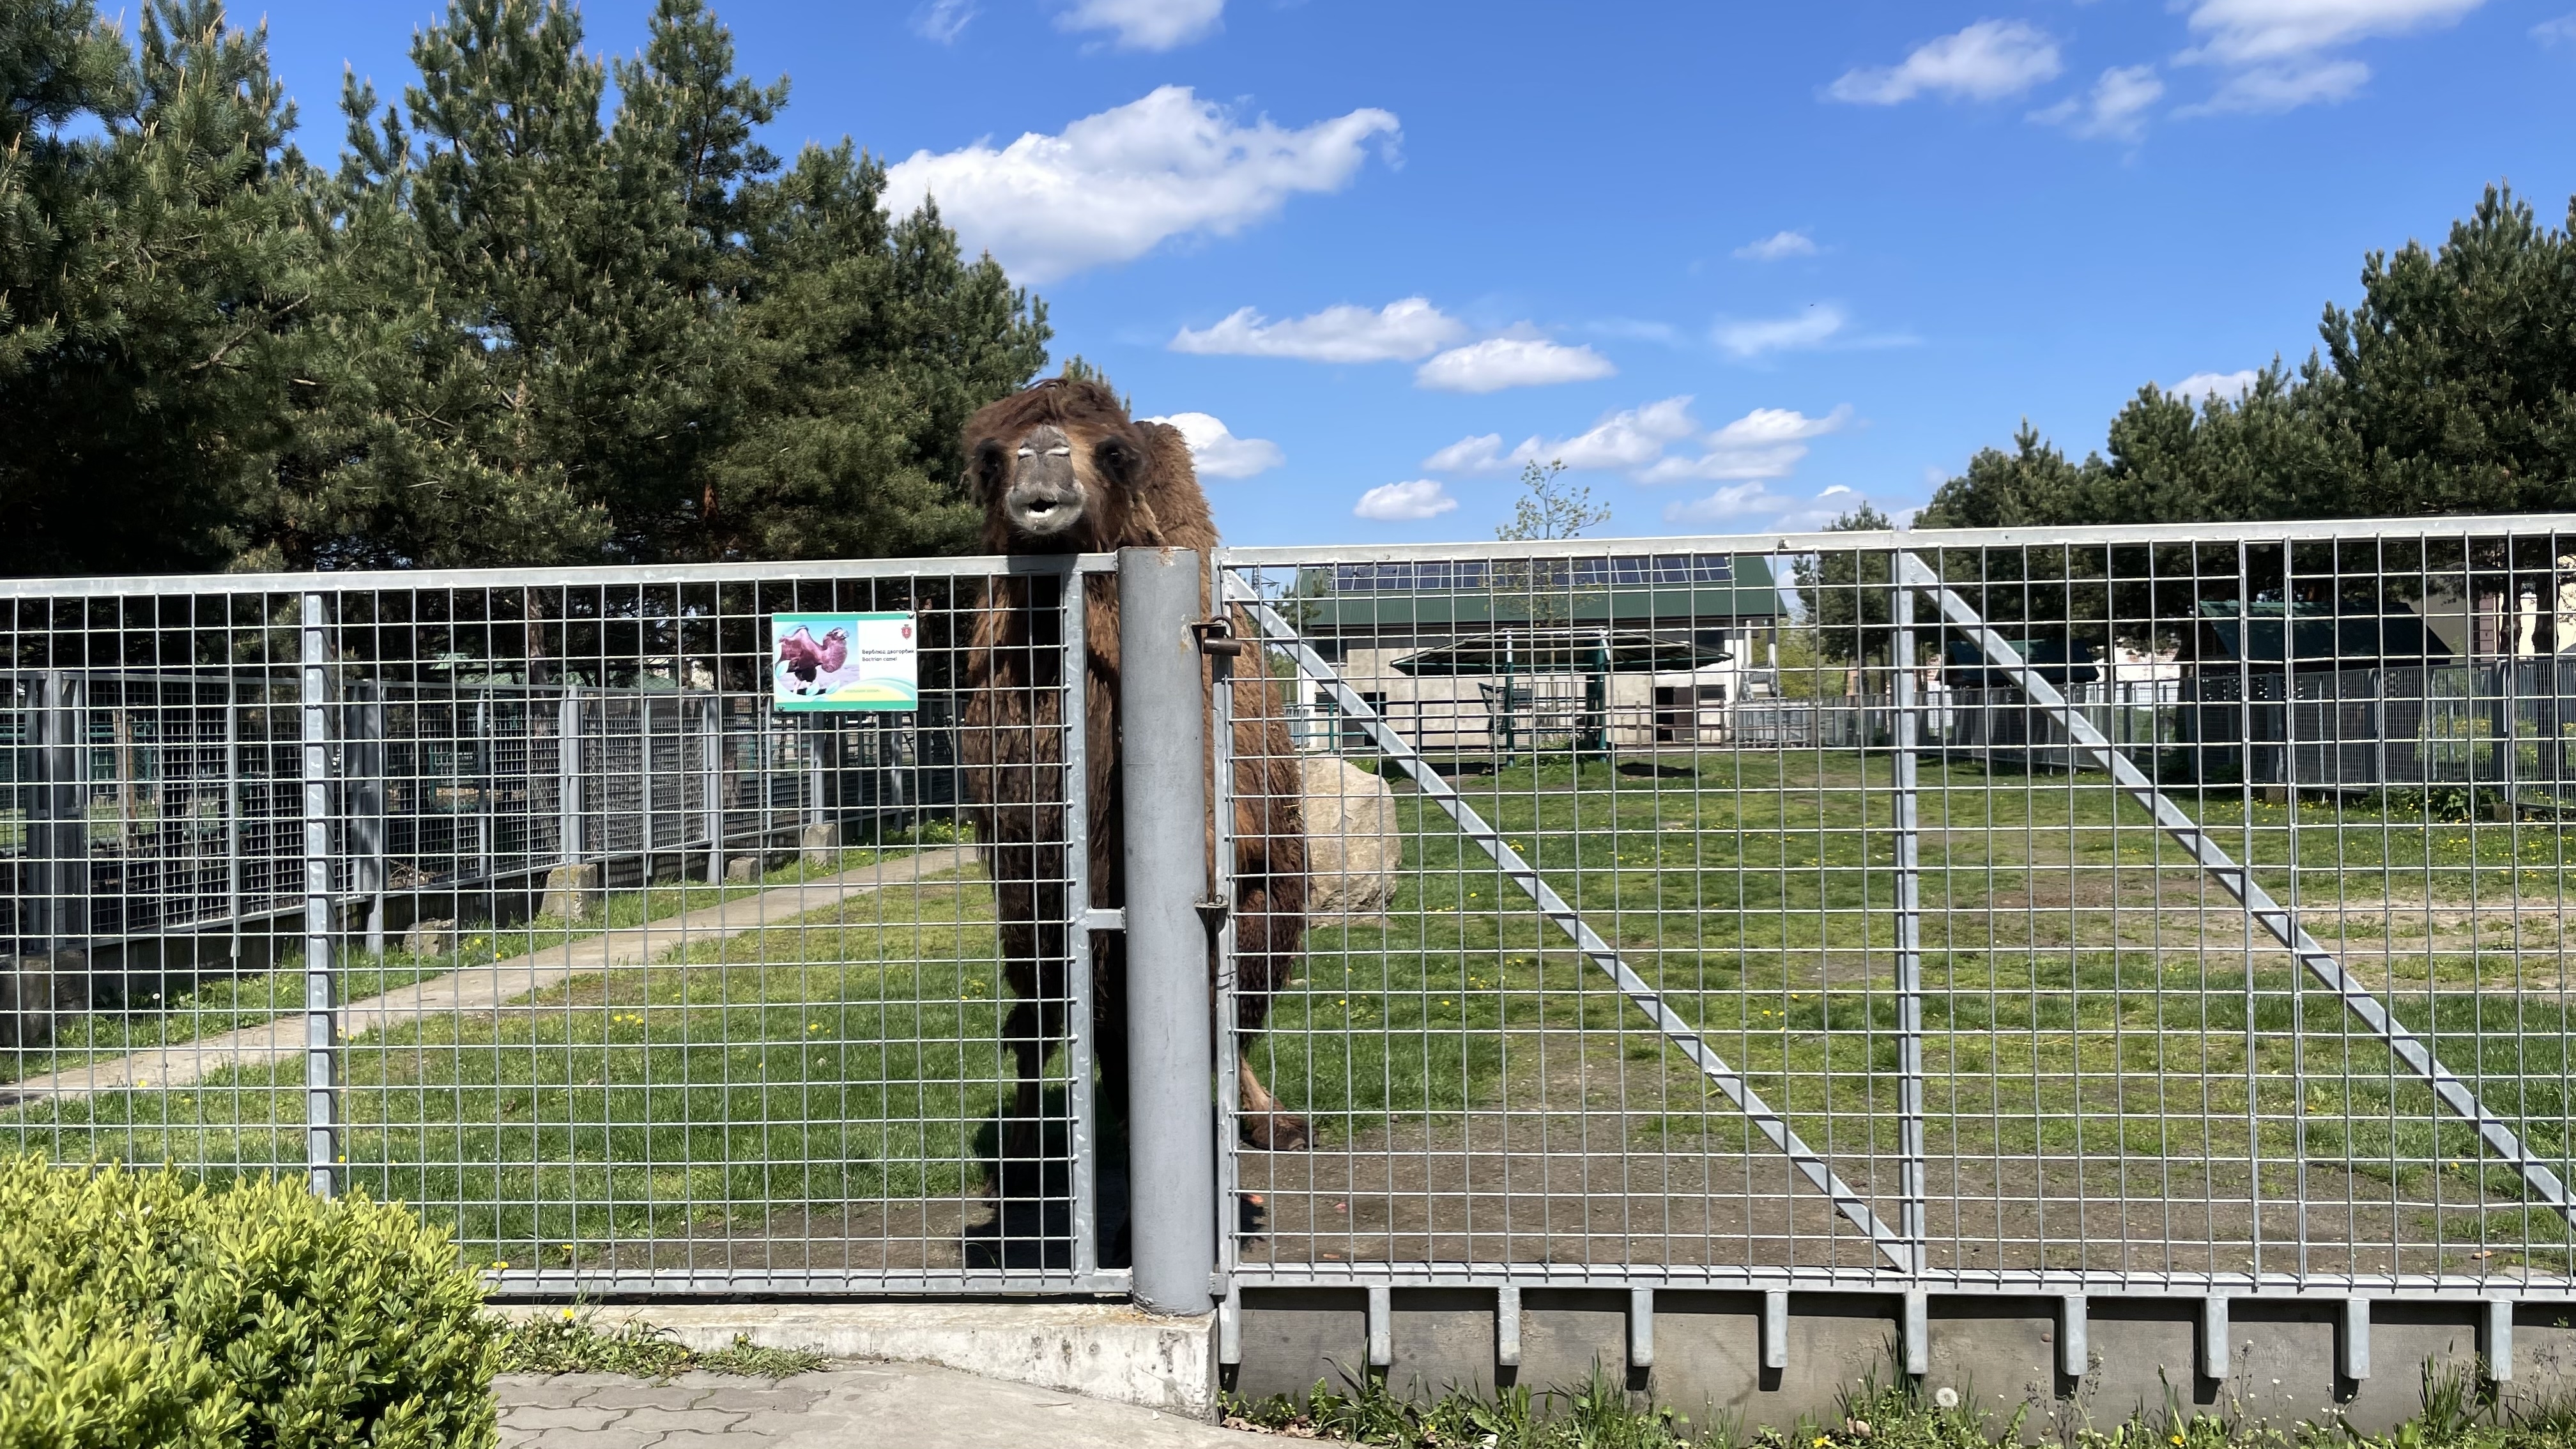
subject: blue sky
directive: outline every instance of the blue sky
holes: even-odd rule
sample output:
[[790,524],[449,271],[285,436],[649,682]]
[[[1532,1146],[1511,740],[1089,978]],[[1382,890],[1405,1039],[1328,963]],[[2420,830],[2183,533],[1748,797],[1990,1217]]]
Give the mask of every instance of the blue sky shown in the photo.
[[[1862,498],[1901,511],[2027,418],[2073,452],[2098,446],[2108,419],[2141,384],[2218,378],[2309,351],[2323,304],[2353,301],[2364,252],[2439,237],[2491,181],[2508,180],[2555,225],[2576,183],[2576,0],[2138,0],[1771,4],[1433,4],[1402,0],[717,0],[752,75],[794,79],[772,146],[847,137],[892,162],[901,194],[934,193],[970,247],[988,247],[1048,300],[1061,356],[1083,353],[1149,414],[1176,417],[1191,434],[1228,540],[1264,544],[1487,538],[1510,511],[1519,461],[1562,456],[1615,514],[1603,535],[1743,533],[1810,525]],[[266,10],[276,65],[303,107],[307,151],[332,153],[342,65],[399,94],[409,37],[440,5],[279,0]],[[593,49],[636,50],[650,0],[592,0],[583,7]]]

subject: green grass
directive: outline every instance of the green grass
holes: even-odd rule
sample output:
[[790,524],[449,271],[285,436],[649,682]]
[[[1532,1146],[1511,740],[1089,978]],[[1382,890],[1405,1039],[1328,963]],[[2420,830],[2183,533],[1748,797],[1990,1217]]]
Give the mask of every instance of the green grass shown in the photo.
[[[989,890],[969,879],[888,889],[653,965],[563,982],[510,1013],[440,1018],[352,1042],[346,1056],[349,1172],[373,1191],[431,1205],[500,1260],[577,1261],[588,1243],[756,1221],[773,1206],[945,1198],[977,1190],[1011,1068],[996,1044],[1003,995]],[[2466,1206],[2455,1241],[2500,1232],[2542,1239],[2474,1138],[2280,952],[2219,938],[2234,909],[2106,780],[1935,767],[1921,775],[1924,1057],[1928,1129],[1935,1154],[2080,1156],[2114,1168],[2259,1161],[2266,1176],[2312,1161]],[[1662,760],[1655,775],[1549,761],[1460,780],[1460,787],[1656,991],[1808,1139],[1840,1157],[1897,1148],[1894,836],[1885,763],[1849,755],[1739,753]],[[1286,1103],[1315,1117],[1327,1147],[1361,1146],[1399,1123],[1434,1131],[1473,1108],[1560,1115],[1614,1104],[1636,1151],[1737,1152],[1755,1143],[1750,1127],[1425,799],[1399,793],[1407,875],[1382,924],[1319,926],[1252,1059]],[[2265,805],[2228,791],[2182,797],[2183,806],[2334,945],[2536,1151],[2563,1164],[2576,1141],[2565,1082],[2570,1024],[2557,986],[2558,922],[2494,909],[2563,900],[2568,864],[2557,828],[2433,819],[2419,798]],[[170,1158],[220,1171],[300,1163],[301,1063],[238,1072],[179,1092],[139,1091],[17,1111],[0,1128],[59,1154]],[[273,989],[251,1011],[288,1009]]]
[[[766,874],[757,882],[716,886],[685,882],[607,893],[601,914],[577,920],[544,914],[509,926],[461,926],[455,951],[419,955],[397,948],[373,956],[353,952],[338,971],[338,999],[344,1003],[370,998],[452,972],[658,921],[771,888],[819,880],[905,853],[908,847],[846,849],[825,865],[799,861]],[[36,1050],[0,1049],[0,1085],[151,1049],[189,1042],[260,1024],[304,1009],[303,951],[286,949],[269,969],[236,976],[200,976],[193,988],[161,1001],[157,993],[130,1008],[64,1017],[49,1048]]]
[[2362,1434],[2341,1423],[2309,1421],[2267,1427],[2169,1402],[2159,1410],[2142,1407],[2122,1422],[2041,1428],[2030,1424],[2028,1407],[2004,1415],[1963,1404],[1945,1409],[1904,1375],[1882,1369],[1844,1388],[1837,1411],[1825,1423],[1803,1416],[1793,1423],[1751,1424],[1734,1412],[1704,1409],[1700,1417],[1627,1390],[1596,1365],[1587,1382],[1539,1389],[1517,1386],[1489,1394],[1456,1389],[1399,1393],[1375,1376],[1318,1384],[1310,1392],[1249,1401],[1229,1394],[1220,1407],[1224,1426],[1393,1449],[1445,1449],[1466,1444],[1496,1449],[1991,1449],[2037,1441],[2079,1449],[2510,1449],[2563,1449],[2576,1441],[2576,1403],[2561,1384],[2503,1399],[2464,1368],[2424,1370],[2417,1414],[2385,1435]]
[[596,1324],[594,1312],[564,1307],[511,1320],[501,1339],[499,1372],[517,1374],[605,1373],[661,1380],[687,1372],[781,1379],[822,1369],[830,1360],[815,1350],[764,1347],[739,1334],[727,1348],[705,1353],[690,1350],[669,1330],[631,1319],[603,1332]]

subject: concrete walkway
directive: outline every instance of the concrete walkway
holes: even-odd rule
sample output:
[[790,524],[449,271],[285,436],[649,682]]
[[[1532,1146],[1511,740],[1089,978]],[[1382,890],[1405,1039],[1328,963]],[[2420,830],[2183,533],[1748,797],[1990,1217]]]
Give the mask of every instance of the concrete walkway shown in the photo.
[[[649,963],[671,950],[749,933],[884,887],[914,883],[964,866],[975,858],[971,846],[929,851],[815,880],[777,887],[636,927],[617,928],[517,957],[456,970],[340,1009],[343,1036],[356,1036],[439,1015],[490,1010],[582,974]],[[75,1100],[103,1091],[182,1087],[226,1069],[277,1062],[303,1055],[307,1018],[292,1013],[265,1024],[104,1060],[0,1087],[0,1109],[47,1100]]]
[[613,1375],[503,1376],[496,1384],[500,1406],[499,1449],[840,1449],[844,1446],[891,1446],[895,1449],[982,1449],[986,1446],[1042,1445],[1049,1449],[1223,1449],[1279,1443],[1273,1436],[1221,1429],[1176,1414],[921,1365],[854,1363],[778,1381],[691,1374],[660,1382]]

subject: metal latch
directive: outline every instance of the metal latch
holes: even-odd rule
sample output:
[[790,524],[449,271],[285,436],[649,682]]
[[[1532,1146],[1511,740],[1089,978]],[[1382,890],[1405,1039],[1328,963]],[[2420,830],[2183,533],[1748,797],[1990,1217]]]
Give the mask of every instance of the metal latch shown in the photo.
[[1244,648],[1243,641],[1233,636],[1229,619],[1219,617],[1194,623],[1189,627],[1202,652],[1213,655],[1240,655]]
[[1212,931],[1222,926],[1230,912],[1230,902],[1221,896],[1212,895],[1200,899],[1194,903],[1208,929]]

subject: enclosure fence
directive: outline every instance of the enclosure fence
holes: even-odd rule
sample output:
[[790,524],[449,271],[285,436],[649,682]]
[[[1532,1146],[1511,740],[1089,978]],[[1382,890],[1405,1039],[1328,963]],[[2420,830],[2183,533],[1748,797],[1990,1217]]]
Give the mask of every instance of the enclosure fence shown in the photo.
[[[2567,852],[2576,774],[2576,519],[2521,518],[1323,550],[1229,549],[1220,572],[1270,648],[1284,709],[1335,721],[1305,736],[1334,766],[1305,788],[1316,885],[1301,973],[1233,1045],[1318,1125],[1308,1152],[1231,1151],[1226,1272],[1236,1286],[1827,1288],[2017,1293],[2566,1295],[2571,1287]],[[1472,634],[1479,668],[1571,709],[1530,741],[1446,668]],[[1775,598],[1707,589],[1676,563],[1724,552],[1769,564]]]
[[[1188,1292],[1231,1303],[1257,1288],[1548,1287],[2050,1294],[2576,1297],[2566,925],[2576,754],[2576,518],[2520,518],[1224,551],[1138,595],[1148,556],[0,583],[0,872],[0,1144],[397,1196],[449,1226],[501,1292]],[[781,640],[841,618],[910,627],[916,696],[843,711],[781,661]],[[1290,820],[1304,858],[1257,847]],[[1085,655],[1133,635],[1118,669]]]

